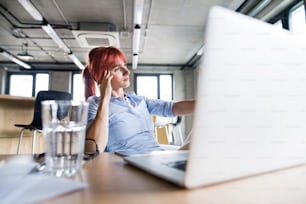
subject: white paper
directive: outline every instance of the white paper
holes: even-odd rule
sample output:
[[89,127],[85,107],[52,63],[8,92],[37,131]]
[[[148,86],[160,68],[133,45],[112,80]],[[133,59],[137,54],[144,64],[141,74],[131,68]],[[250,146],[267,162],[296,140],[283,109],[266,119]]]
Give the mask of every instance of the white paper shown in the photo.
[[57,177],[43,174],[39,173],[31,173],[37,164],[35,162],[23,159],[24,160],[12,160],[5,162],[0,167],[0,200],[1,204],[22,203],[35,203],[43,200],[52,198],[63,194],[81,189],[88,187],[86,183],[77,182],[66,178]]

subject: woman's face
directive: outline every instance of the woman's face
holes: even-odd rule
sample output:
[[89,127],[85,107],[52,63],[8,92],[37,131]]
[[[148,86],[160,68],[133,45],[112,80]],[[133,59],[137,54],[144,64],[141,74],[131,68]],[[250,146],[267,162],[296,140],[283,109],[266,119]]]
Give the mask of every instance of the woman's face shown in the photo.
[[130,85],[129,76],[130,72],[127,67],[122,60],[119,60],[119,63],[110,69],[110,71],[113,77],[111,81],[111,84],[113,89],[126,88]]

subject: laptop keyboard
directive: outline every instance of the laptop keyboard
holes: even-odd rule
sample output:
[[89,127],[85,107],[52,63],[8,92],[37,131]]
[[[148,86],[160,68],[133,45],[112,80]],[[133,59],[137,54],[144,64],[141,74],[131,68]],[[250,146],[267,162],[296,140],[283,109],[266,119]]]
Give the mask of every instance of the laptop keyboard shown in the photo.
[[167,166],[178,169],[184,171],[186,170],[187,160],[179,160],[181,161],[170,162],[166,163]]

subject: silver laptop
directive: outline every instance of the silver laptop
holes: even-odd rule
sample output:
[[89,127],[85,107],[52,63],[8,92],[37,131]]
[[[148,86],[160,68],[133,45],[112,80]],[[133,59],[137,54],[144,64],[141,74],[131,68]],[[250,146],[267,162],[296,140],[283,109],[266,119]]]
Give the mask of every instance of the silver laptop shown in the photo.
[[205,51],[198,77],[197,98],[197,103],[193,121],[193,133],[189,151],[161,152],[153,152],[152,154],[128,156],[124,159],[129,163],[186,188],[194,188],[246,177],[299,165],[306,163],[306,41],[303,37],[278,28],[274,26],[221,7],[216,6],[211,8],[208,18],[208,23],[205,36]]

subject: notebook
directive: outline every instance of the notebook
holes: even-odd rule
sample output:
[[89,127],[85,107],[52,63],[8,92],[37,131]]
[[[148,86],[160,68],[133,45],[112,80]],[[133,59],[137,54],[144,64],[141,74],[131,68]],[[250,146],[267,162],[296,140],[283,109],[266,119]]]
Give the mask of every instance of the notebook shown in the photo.
[[[196,109],[193,115],[193,132],[189,151],[154,152],[150,154],[129,156],[124,158],[128,163],[169,181],[186,188],[194,188],[244,178],[299,165],[306,163],[306,60],[306,41],[298,34],[294,34],[253,18],[244,15],[218,6],[210,8],[204,40],[205,44],[204,54],[198,74],[198,83],[196,101]],[[183,166],[186,160],[188,165]]]

